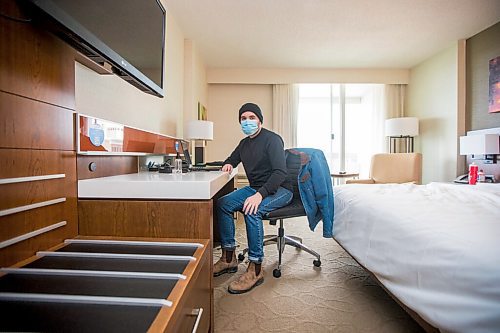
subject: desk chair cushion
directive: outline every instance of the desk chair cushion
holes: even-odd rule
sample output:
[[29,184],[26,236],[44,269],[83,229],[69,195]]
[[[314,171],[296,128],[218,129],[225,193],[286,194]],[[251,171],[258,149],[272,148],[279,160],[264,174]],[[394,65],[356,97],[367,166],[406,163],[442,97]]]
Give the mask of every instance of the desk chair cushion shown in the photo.
[[273,220],[290,218],[295,217],[305,216],[306,214],[300,198],[296,199],[294,198],[291,203],[284,207],[275,210],[268,213],[264,216],[264,219]]

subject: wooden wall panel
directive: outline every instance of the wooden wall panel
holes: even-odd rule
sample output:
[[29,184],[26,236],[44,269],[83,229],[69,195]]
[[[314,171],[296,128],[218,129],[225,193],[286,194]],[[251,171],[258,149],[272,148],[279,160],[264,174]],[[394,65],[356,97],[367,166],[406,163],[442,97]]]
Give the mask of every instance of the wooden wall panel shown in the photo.
[[[74,63],[75,51],[62,41],[31,22],[26,23],[2,18],[0,26],[0,90],[74,110],[75,106],[75,67]],[[18,2],[11,0],[0,2],[0,10],[3,15],[19,18],[29,18],[30,16],[18,7]]]
[[[138,156],[92,156],[78,155],[77,158],[78,179],[86,179],[133,173],[138,173]],[[96,162],[96,169],[94,172],[90,171],[89,166],[92,162]]]
[[0,19],[0,179],[65,174],[65,178],[15,183],[0,184],[0,209],[8,209],[58,198],[65,197],[65,202],[0,217],[0,240],[4,241],[65,220],[67,225],[0,249],[0,267],[9,266],[33,256],[36,251],[48,249],[68,238],[76,236],[78,232],[77,207],[76,155],[74,149],[73,121],[75,76],[74,51],[62,41],[31,22],[21,22],[7,18],[31,18],[18,7],[23,1],[6,0],[0,2],[0,11],[3,15]]
[[212,215],[213,215],[212,201],[128,201],[106,200],[78,200],[79,230],[80,235],[111,236],[163,237],[182,238],[196,238],[213,239]]
[[74,150],[74,137],[73,133],[74,121],[74,116],[72,111],[52,105],[11,94],[0,92],[0,119],[2,119],[2,125],[0,128],[0,148],[21,148],[44,149]]
[[76,155],[74,151],[31,150],[29,149],[0,149],[0,179],[9,178],[35,176],[64,173],[66,174],[66,179],[70,179],[74,186],[74,192],[76,196]]

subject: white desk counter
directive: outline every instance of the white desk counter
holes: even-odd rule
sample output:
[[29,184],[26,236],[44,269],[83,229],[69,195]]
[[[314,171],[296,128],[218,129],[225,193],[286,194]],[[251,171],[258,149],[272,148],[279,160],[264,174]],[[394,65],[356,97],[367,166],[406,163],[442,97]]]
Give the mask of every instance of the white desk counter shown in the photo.
[[170,174],[155,172],[142,172],[134,174],[130,174],[81,180],[78,181],[78,199],[162,199],[173,200],[177,199],[206,200],[210,199],[233,178],[237,175],[238,171],[236,167],[231,174],[220,171],[202,171],[179,174]]

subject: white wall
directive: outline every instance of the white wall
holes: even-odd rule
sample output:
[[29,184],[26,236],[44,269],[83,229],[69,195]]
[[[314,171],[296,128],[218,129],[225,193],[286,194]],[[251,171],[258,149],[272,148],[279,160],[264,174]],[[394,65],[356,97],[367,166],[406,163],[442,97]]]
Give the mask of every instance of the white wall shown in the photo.
[[272,85],[256,85],[244,84],[238,85],[228,84],[210,84],[208,87],[208,100],[207,115],[209,120],[214,122],[214,141],[207,142],[206,161],[223,160],[227,158],[244,136],[241,130],[238,117],[239,108],[245,103],[252,102],[260,106],[263,113],[264,123],[263,121],[264,128],[272,129]]
[[184,47],[185,52],[184,61],[184,125],[190,120],[194,120],[198,119],[198,103],[200,103],[206,107],[208,107],[208,89],[206,75],[206,67],[201,57],[200,56],[196,46],[191,40],[185,40]]
[[458,100],[458,79],[457,75],[458,61],[458,44],[453,45],[411,69],[410,74],[410,83],[408,87],[408,107],[406,115],[419,118],[420,128],[420,134],[416,139],[416,152],[420,151],[423,156],[423,183],[428,183],[434,181],[451,181],[456,177],[457,155]]
[[76,62],[76,74],[75,91],[77,112],[117,122],[142,129],[174,136],[181,136],[183,125],[184,54],[184,36],[173,18],[167,11],[167,18],[165,63],[164,82],[165,98],[159,98],[142,92],[122,79],[114,75],[100,75]]
[[240,129],[237,114],[240,106],[246,102],[255,102],[262,108],[264,115],[264,127],[272,129],[272,85],[283,83],[332,83],[336,82],[367,83],[399,83],[406,84],[409,80],[409,69],[275,69],[231,69],[213,68],[207,70],[208,92],[208,120],[214,121],[214,141],[207,143],[206,161],[224,160],[244,136]]

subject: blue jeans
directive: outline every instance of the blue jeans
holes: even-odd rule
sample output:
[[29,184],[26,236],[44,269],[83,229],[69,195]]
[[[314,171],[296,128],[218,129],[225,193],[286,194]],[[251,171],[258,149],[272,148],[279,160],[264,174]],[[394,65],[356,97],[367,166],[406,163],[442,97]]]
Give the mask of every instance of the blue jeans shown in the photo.
[[[290,203],[293,196],[292,192],[280,186],[275,193],[264,198],[260,204],[255,214],[248,214],[244,216],[246,227],[249,252],[248,253],[249,260],[256,263],[261,263],[264,257],[263,246],[263,227],[262,218],[265,214],[282,207]],[[242,211],[245,200],[256,193],[257,191],[249,186],[247,186],[221,197],[217,202],[217,209],[221,240],[221,248],[228,250],[235,250],[236,246],[235,237],[235,227],[233,217],[233,213],[237,211]]]

